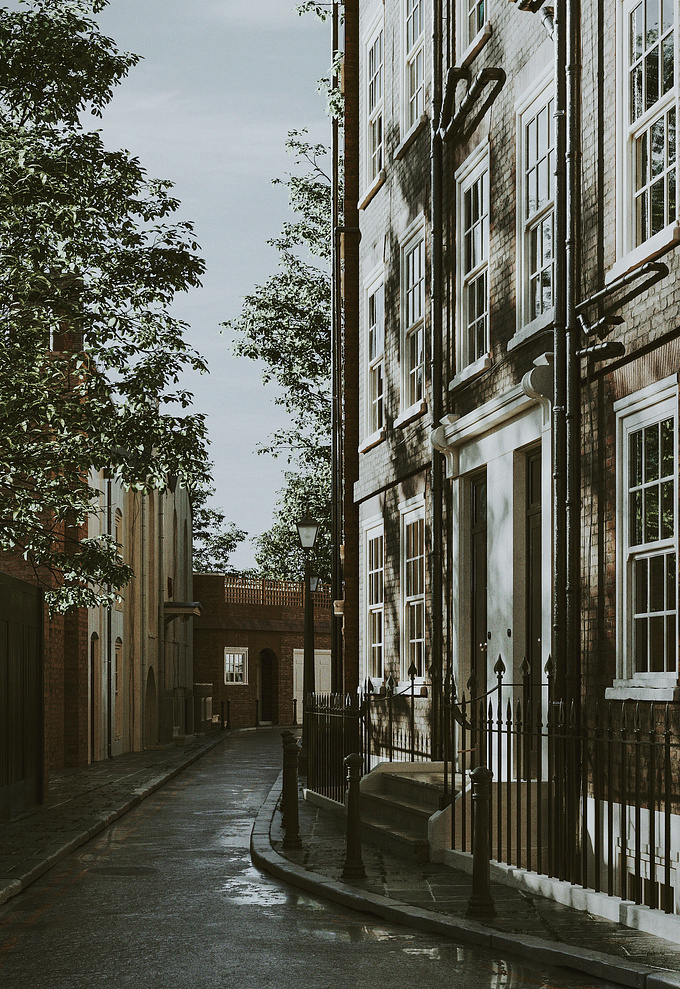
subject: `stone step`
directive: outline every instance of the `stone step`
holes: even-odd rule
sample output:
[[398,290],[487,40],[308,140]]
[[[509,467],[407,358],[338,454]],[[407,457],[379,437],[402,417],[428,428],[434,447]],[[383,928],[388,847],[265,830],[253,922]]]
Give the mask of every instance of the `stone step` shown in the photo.
[[[391,795],[397,800],[401,800],[422,808],[428,808],[431,814],[442,808],[443,804],[443,774],[406,774],[386,772],[380,774],[380,792]],[[441,782],[437,777],[441,775]]]
[[396,829],[391,825],[382,824],[378,821],[369,818],[365,820],[362,817],[362,839],[373,843],[384,849],[409,860],[421,863],[429,862],[429,845],[427,840],[414,836],[411,832],[401,829]]
[[369,792],[361,793],[361,806],[362,818],[412,834],[416,837],[427,840],[429,818],[434,811],[430,808],[424,807],[415,801],[402,798],[397,799],[391,792]]

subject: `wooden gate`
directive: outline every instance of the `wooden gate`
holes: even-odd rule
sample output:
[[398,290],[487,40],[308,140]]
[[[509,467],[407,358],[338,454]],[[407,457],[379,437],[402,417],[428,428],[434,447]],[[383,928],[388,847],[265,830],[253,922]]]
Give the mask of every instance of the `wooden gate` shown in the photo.
[[0,573],[0,820],[5,820],[22,812],[42,799],[43,732],[42,726],[42,594],[37,588],[25,582]]

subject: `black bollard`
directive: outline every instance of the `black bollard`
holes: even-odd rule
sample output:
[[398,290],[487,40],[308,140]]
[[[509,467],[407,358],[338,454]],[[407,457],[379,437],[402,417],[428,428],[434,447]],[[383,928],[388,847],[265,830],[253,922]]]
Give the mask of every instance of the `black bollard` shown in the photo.
[[[292,740],[295,741],[295,733],[288,728],[280,733],[284,752],[284,767],[285,765],[285,747],[288,741]],[[285,814],[284,791],[284,786],[282,782],[282,787],[280,804],[282,816],[282,825],[285,829]]]
[[348,789],[347,794],[347,843],[346,856],[342,876],[344,880],[359,880],[365,878],[366,874],[362,859],[361,836],[361,820],[359,774],[363,763],[363,757],[355,752],[344,758],[344,764],[347,770]]
[[283,809],[284,833],[283,848],[300,848],[302,844],[299,829],[298,800],[298,761],[300,750],[297,741],[292,737],[284,744],[283,767]]
[[471,774],[475,815],[474,819],[472,893],[468,903],[467,914],[474,916],[496,916],[496,911],[490,888],[490,854],[489,821],[490,785],[493,775],[492,771],[482,766],[474,769]]

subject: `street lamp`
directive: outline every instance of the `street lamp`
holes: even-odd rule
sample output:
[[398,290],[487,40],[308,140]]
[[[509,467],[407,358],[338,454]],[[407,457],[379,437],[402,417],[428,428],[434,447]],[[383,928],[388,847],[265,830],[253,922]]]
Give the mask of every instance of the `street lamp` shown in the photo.
[[307,697],[315,692],[314,649],[314,626],[310,560],[310,553],[315,544],[320,524],[312,518],[307,510],[305,517],[297,523],[298,536],[300,545],[304,553],[305,564],[304,573],[304,647],[303,670],[303,722],[299,765],[301,771],[306,772],[307,767],[308,718],[307,709]]

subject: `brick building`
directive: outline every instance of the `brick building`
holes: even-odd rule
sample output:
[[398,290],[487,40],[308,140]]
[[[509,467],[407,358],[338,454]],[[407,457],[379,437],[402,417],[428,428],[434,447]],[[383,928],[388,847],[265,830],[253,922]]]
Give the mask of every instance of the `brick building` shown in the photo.
[[[586,729],[611,700],[618,717],[633,723],[637,703],[651,704],[646,730],[660,737],[666,713],[677,729],[679,692],[677,615],[679,302],[676,132],[680,6],[677,1],[601,0],[592,4],[482,0],[358,0],[358,23],[346,22],[347,50],[358,47],[358,102],[347,102],[347,130],[357,129],[360,231],[357,306],[345,292],[345,323],[358,326],[360,457],[353,491],[359,510],[359,682],[406,691],[412,675],[421,691],[419,718],[430,723],[431,755],[440,755],[444,691],[453,678],[459,695],[490,696],[495,714],[530,698],[534,718],[549,714],[548,658],[562,656],[551,700],[573,701]],[[567,590],[568,625],[555,600],[555,560],[566,534],[554,475],[556,422],[565,410],[553,400],[564,319],[571,336],[571,448],[566,490],[576,576]],[[649,906],[679,902],[676,867],[659,883],[652,855],[638,851],[633,883],[625,837],[613,852],[621,895],[644,888]],[[560,56],[554,19],[568,11],[575,28]],[[677,777],[667,800],[669,833],[678,830]],[[561,169],[570,202],[565,221],[555,184]],[[495,696],[498,657],[506,670],[500,697]],[[585,779],[592,803],[595,784],[592,774]],[[623,808],[621,828],[635,831]],[[639,782],[650,781],[644,757]],[[565,90],[575,111],[567,120]]]
[[[202,615],[194,620],[194,675],[196,684],[211,685],[212,715],[234,728],[253,727],[259,724],[291,724],[302,719],[304,623],[303,584],[213,574],[194,574],[194,590],[202,605]],[[318,693],[330,693],[330,593],[326,588],[314,592],[315,688]]]
[[99,513],[90,517],[89,536],[106,532],[116,537],[121,557],[136,573],[113,608],[76,609],[65,615],[49,616],[36,575],[19,556],[0,556],[0,819],[13,816],[46,796],[52,771],[166,743],[193,730],[193,670],[191,617],[201,609],[192,599],[191,512],[187,492],[181,488],[146,495],[124,490],[115,480],[92,477],[92,484],[101,490]]

